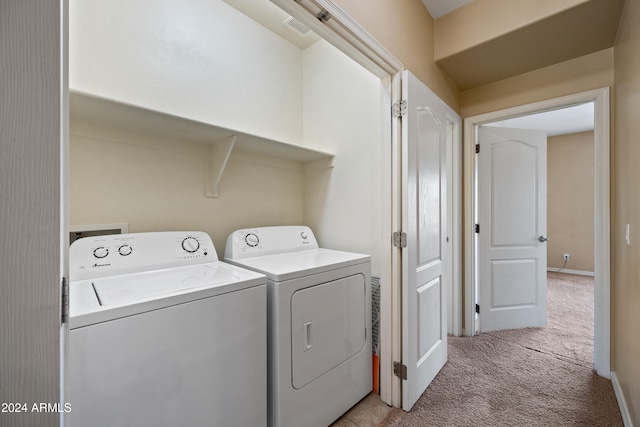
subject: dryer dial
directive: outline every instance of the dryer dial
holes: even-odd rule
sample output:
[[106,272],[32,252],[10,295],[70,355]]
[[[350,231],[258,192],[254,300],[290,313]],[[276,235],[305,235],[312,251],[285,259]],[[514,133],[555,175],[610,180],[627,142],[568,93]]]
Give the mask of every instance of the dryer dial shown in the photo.
[[182,242],[182,247],[186,252],[193,253],[197,251],[199,249],[200,245],[199,241],[196,238],[192,237],[186,237]]
[[246,234],[244,239],[246,244],[251,247],[257,247],[260,242],[259,237],[254,233],[249,233],[247,234]]

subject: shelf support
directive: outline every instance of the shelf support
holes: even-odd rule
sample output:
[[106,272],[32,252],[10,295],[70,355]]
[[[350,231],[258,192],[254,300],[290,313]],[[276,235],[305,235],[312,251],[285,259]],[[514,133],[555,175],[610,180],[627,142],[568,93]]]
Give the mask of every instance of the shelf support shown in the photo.
[[208,177],[206,187],[206,197],[215,198],[219,197],[219,184],[227,163],[237,139],[237,135],[234,135],[227,138],[215,142],[210,145],[208,163]]

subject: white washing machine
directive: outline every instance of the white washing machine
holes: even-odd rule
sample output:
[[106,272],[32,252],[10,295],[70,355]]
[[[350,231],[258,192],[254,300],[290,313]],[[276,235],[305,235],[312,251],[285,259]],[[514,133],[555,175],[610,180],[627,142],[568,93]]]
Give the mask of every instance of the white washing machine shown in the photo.
[[372,390],[371,315],[370,277],[371,273],[370,256],[327,249],[319,248],[313,232],[306,226],[286,226],[239,230],[228,236],[224,260],[267,275],[268,301],[268,397],[269,427],[327,427]]
[[161,232],[87,237],[74,242],[70,249],[70,314],[69,357],[67,363],[67,388],[71,411],[67,416],[67,424],[73,427],[122,426],[150,427],[167,426],[266,426],[267,413],[266,332],[266,280],[264,275],[218,261],[214,246],[209,236],[201,232]]

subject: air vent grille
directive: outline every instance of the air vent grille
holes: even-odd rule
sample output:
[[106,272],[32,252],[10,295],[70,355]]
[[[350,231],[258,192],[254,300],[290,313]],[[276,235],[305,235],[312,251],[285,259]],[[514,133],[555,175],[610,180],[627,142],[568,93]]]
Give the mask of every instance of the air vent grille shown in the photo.
[[282,23],[287,27],[292,29],[302,36],[304,37],[304,36],[308,35],[311,31],[308,27],[299,21],[294,18],[290,16]]

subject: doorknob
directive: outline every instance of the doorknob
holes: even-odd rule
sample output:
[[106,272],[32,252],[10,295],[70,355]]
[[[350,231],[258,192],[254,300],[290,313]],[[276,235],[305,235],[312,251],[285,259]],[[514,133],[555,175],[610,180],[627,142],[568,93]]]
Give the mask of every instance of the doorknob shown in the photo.
[[548,241],[548,238],[543,236],[540,236],[538,239],[539,242],[544,242]]

